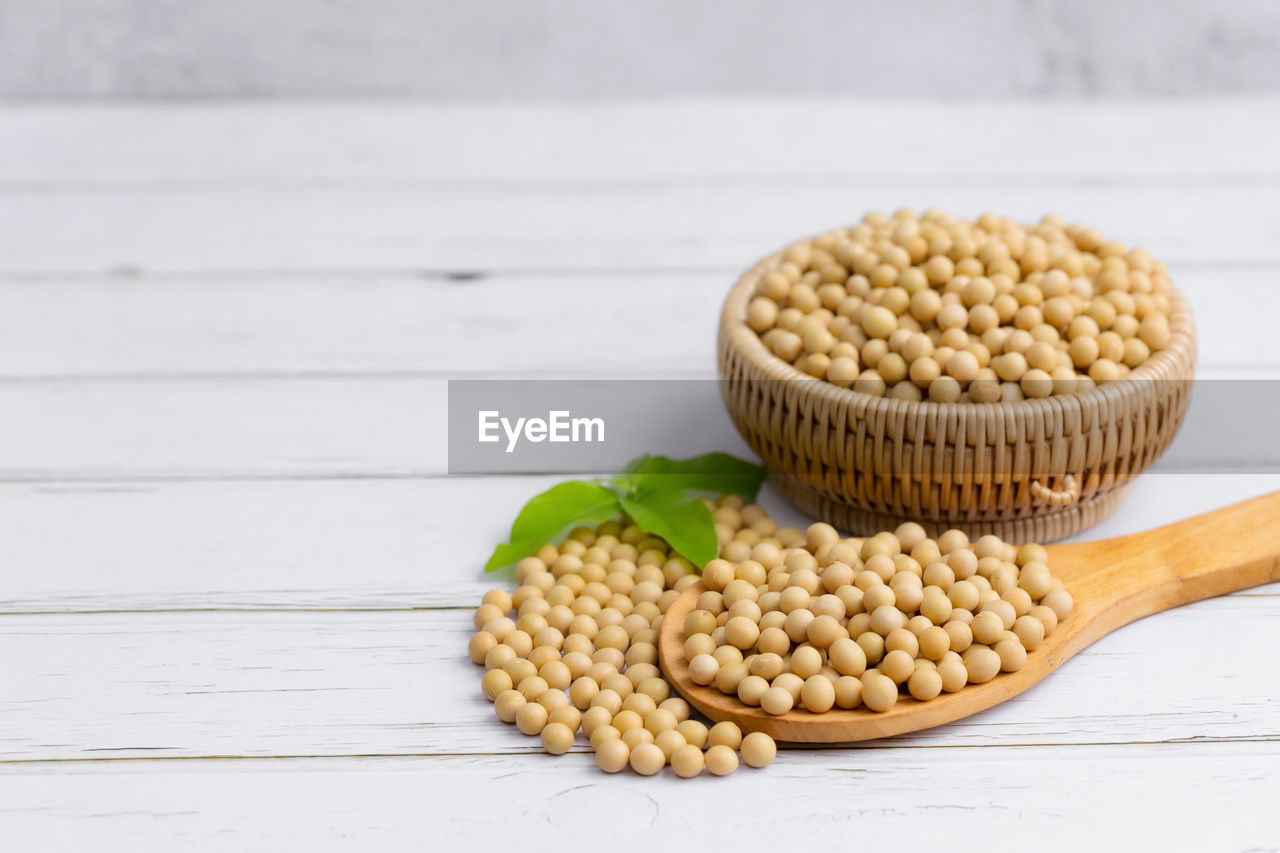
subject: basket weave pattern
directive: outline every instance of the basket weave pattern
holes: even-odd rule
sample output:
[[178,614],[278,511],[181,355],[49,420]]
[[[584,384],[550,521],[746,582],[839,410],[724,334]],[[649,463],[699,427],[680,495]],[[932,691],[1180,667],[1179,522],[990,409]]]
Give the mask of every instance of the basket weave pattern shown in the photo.
[[1118,506],[1133,479],[1167,449],[1186,414],[1195,359],[1194,327],[1189,307],[1179,292],[1171,291],[1170,344],[1124,378],[1084,393],[1008,403],[982,404],[919,402],[872,396],[810,377],[771,353],[745,322],[746,308],[762,275],[778,267],[781,253],[762,260],[739,280],[725,302],[719,331],[718,362],[724,400],[738,429],[766,464],[780,490],[803,511],[854,533],[870,533],[914,519],[934,534],[955,526],[974,536],[989,532],[1013,541],[1054,541],[1099,522]]

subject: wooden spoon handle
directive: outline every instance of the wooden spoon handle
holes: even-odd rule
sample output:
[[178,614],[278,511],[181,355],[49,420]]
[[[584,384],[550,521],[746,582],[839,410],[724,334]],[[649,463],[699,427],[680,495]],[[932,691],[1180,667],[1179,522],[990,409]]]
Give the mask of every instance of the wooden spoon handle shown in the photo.
[[1145,532],[1103,541],[1051,546],[1050,565],[1066,567],[1064,580],[1079,604],[1089,611],[1093,638],[1135,620],[1183,604],[1280,580],[1280,491]]

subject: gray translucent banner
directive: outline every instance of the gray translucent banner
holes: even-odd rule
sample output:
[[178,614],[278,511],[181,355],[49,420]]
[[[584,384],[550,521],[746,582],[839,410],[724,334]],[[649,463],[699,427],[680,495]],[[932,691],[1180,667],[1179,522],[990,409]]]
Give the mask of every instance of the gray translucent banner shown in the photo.
[[[534,473],[605,474],[620,471],[630,459],[649,453],[681,458],[720,450],[750,459],[758,458],[739,433],[725,408],[720,380],[593,380],[450,380],[448,389],[449,465],[450,474],[515,474]],[[1183,426],[1167,452],[1148,472],[1274,473],[1280,470],[1280,443],[1274,438],[1280,423],[1280,382],[1273,380],[1232,380],[1196,380],[1191,386],[1191,403]],[[786,435],[787,424],[778,424],[777,434]]]
[[723,450],[750,459],[755,456],[736,431],[721,400],[719,382],[712,380],[452,380],[448,381],[449,469],[450,474],[541,473],[592,474],[618,473],[633,458],[650,452],[678,458]]

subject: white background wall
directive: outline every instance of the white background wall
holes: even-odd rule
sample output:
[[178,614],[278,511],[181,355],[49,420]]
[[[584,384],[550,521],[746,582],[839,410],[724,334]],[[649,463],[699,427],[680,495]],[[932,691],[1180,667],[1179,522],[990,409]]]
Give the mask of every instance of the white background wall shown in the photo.
[[0,0],[0,98],[248,96],[406,96],[539,99],[718,94],[838,94],[969,98],[1167,95],[1275,91],[1280,88],[1280,2],[1273,0],[931,0],[927,2],[841,2],[837,0],[653,0],[112,0]]

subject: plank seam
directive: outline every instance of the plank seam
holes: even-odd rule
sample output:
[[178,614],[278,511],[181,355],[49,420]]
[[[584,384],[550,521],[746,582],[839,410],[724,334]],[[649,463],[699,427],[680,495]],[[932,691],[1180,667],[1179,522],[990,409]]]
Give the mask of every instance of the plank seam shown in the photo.
[[[234,754],[183,756],[129,756],[11,759],[0,759],[0,766],[18,766],[166,762],[203,762],[331,760],[348,761],[390,759],[428,759],[494,757],[513,757],[545,754],[542,750],[532,747],[527,750],[504,752],[443,752],[421,753],[406,752],[331,754],[239,755]],[[886,750],[981,750],[1091,748],[1196,746],[1211,747],[1252,743],[1280,743],[1280,736],[1263,736],[1178,738],[1145,741],[975,744],[928,744],[877,742],[846,746],[817,745],[806,747],[802,745],[786,746],[780,751],[791,752]],[[581,755],[593,754],[589,747],[576,745],[566,754]]]

